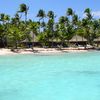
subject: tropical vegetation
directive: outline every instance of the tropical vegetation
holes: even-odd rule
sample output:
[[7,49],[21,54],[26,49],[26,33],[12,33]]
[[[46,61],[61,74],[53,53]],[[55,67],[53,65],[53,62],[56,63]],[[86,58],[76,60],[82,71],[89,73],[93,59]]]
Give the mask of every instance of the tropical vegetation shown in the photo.
[[[21,4],[19,7],[19,9],[14,16],[15,17],[10,17],[9,15],[2,13],[0,15],[0,43],[1,47],[5,47],[9,48],[9,47],[13,48],[24,47],[30,47],[30,43],[32,48],[33,47],[36,46],[35,42],[37,42],[41,44],[40,46],[45,47],[43,46],[51,47],[55,47],[55,42],[59,44],[62,47],[71,45],[70,44],[70,40],[71,40],[73,36],[77,36],[78,35],[87,40],[86,43],[86,44],[95,45],[95,41],[94,40],[99,38],[100,36],[100,19],[95,19],[94,16],[93,16],[90,8],[86,8],[84,11],[85,16],[83,17],[85,18],[79,18],[79,17],[72,8],[68,8],[65,15],[60,17],[58,20],[55,20],[57,16],[56,15],[53,11],[48,11],[48,13],[47,13],[42,9],[39,10],[37,14],[38,21],[33,21],[32,19],[28,19],[27,14],[28,16],[29,7],[25,4]],[[26,18],[22,19],[22,17],[23,16]],[[77,39],[76,42],[77,44]]]

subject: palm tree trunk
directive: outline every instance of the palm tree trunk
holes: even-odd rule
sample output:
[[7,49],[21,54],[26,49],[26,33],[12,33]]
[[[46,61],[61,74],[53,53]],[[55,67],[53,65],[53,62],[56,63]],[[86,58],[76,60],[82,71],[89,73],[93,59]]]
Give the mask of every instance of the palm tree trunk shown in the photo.
[[17,49],[17,41],[15,44],[15,49]]
[[40,32],[41,24],[40,26],[41,17],[39,20],[39,34]]
[[75,32],[76,42],[76,44],[78,44],[77,35]]
[[27,21],[27,12],[25,12],[25,24]]
[[52,33],[52,47],[54,47],[53,41],[54,39],[54,35],[53,26],[51,30],[53,31],[51,31]]
[[52,40],[52,49],[54,47],[53,42],[53,37]]
[[34,34],[33,32],[33,36],[32,47],[32,51],[34,51]]
[[[5,40],[3,36],[2,40],[4,48],[5,48],[6,45],[5,44],[4,40]],[[2,23],[3,21],[3,25],[4,27],[5,22],[3,19]],[[5,31],[5,26],[4,28],[4,33]]]
[[2,38],[3,47],[5,48],[5,45],[4,38]]

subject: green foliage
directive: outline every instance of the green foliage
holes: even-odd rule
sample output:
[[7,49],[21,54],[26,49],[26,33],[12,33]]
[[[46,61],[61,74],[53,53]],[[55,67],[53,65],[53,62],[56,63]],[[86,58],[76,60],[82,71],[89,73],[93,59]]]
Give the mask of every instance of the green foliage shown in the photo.
[[[83,17],[85,18],[79,19],[78,15],[74,12],[72,8],[68,8],[65,16],[61,16],[58,20],[55,20],[56,17],[54,12],[50,10],[50,11],[47,12],[47,15],[43,9],[41,9],[39,10],[37,16],[39,19],[39,21],[32,21],[31,19],[27,20],[27,15],[29,8],[25,3],[24,5],[24,3],[19,6],[19,11],[13,16],[15,17],[10,17],[10,16],[3,13],[0,14],[0,41],[5,44],[4,42],[6,42],[7,46],[11,46],[15,48],[17,48],[18,45],[24,41],[27,40],[27,42],[33,42],[36,40],[40,42],[45,46],[45,45],[49,45],[50,46],[49,42],[52,42],[52,47],[54,41],[58,41],[61,42],[62,45],[68,43],[70,39],[74,36],[79,35],[82,37],[86,38],[88,43],[89,44],[93,45],[95,39],[99,37],[100,37],[100,19],[94,19],[92,15],[91,10],[90,8],[86,8],[84,12],[84,14],[87,16]],[[22,15],[24,12],[25,20],[21,20]]]
[[8,32],[8,41],[13,47],[16,46],[17,46],[17,44],[21,42],[22,39],[23,41],[24,34],[25,33],[18,28],[19,27],[14,26],[10,26]]
[[40,17],[40,19],[44,19],[42,18],[46,17],[45,11],[42,9],[41,8],[38,12],[37,17]]
[[53,11],[48,11],[48,12],[47,16],[51,19],[54,19],[55,16]]
[[68,8],[67,11],[67,15],[69,16],[73,15],[74,12],[73,12],[72,8]]

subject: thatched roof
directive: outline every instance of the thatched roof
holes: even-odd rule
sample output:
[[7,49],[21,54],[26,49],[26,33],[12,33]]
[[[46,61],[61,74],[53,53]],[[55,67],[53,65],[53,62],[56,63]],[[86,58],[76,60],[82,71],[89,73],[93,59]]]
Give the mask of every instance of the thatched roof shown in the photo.
[[96,42],[99,42],[100,41],[100,37],[97,38],[93,40]]
[[85,38],[78,35],[75,36],[74,35],[70,41],[71,42],[86,42],[87,40]]
[[[31,41],[30,42],[37,42],[36,37],[36,35],[32,32],[29,33],[29,34],[31,38]],[[26,39],[21,42],[29,42],[29,41],[27,37]]]

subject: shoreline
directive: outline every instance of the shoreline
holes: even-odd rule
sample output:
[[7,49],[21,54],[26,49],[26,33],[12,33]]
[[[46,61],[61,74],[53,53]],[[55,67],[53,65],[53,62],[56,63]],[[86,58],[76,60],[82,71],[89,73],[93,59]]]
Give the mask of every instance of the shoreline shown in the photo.
[[76,48],[62,48],[61,50],[56,48],[34,48],[34,51],[31,50],[33,49],[15,49],[15,51],[11,51],[11,49],[2,48],[1,50],[0,48],[0,55],[10,55],[23,54],[53,54],[66,53],[78,53],[92,51],[97,51],[92,49],[89,50],[85,49],[87,50]]

